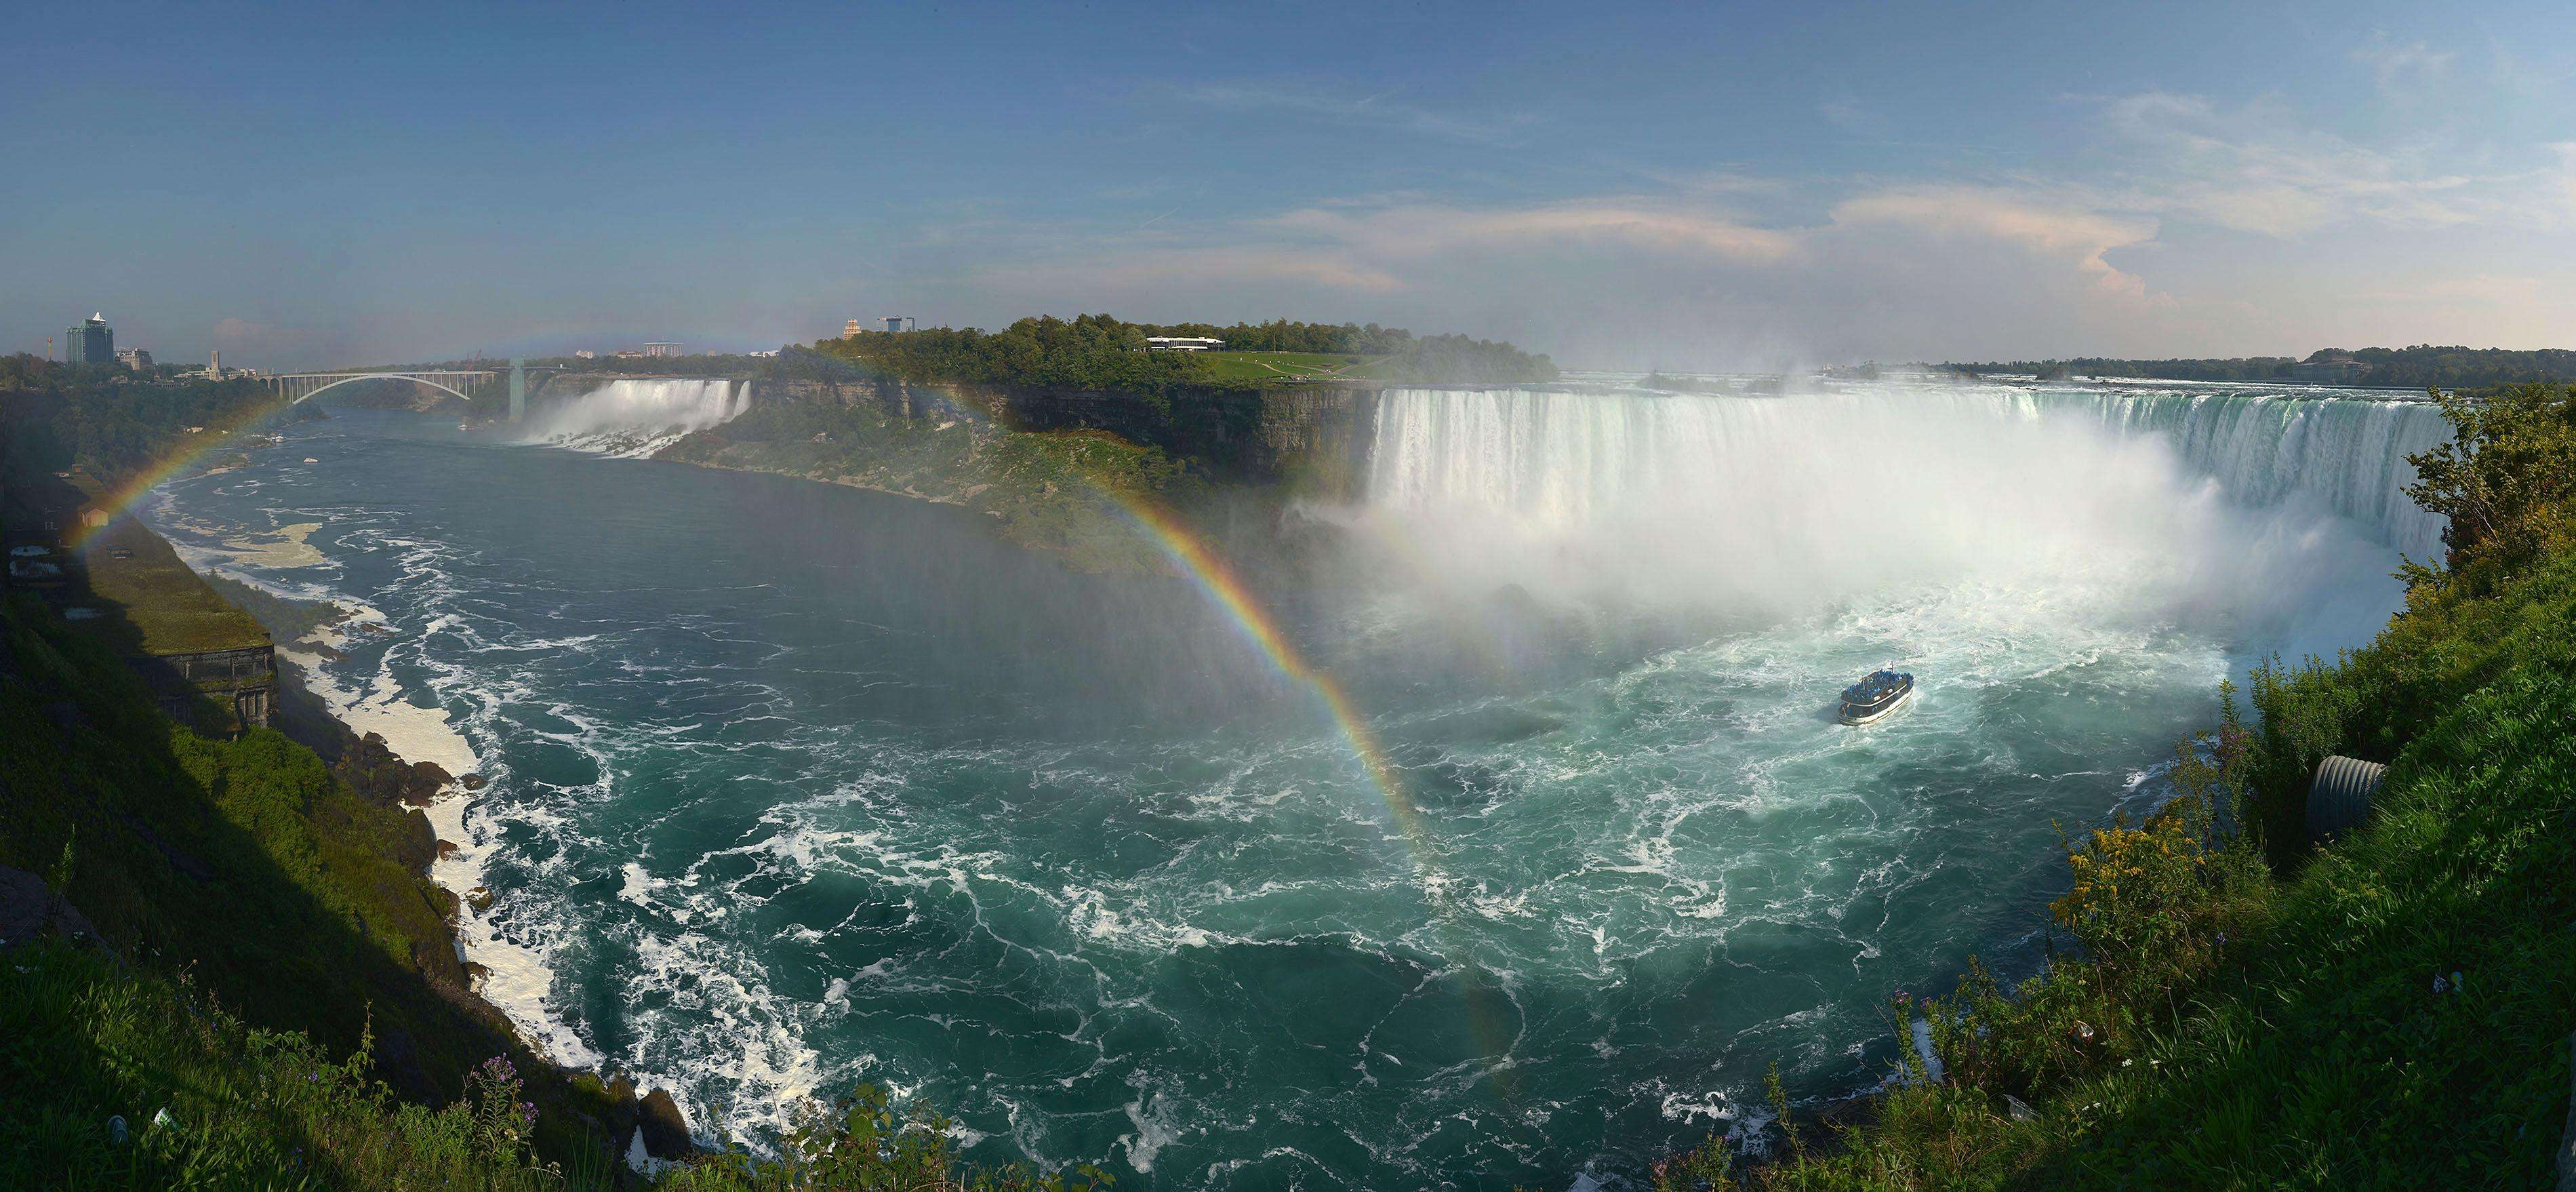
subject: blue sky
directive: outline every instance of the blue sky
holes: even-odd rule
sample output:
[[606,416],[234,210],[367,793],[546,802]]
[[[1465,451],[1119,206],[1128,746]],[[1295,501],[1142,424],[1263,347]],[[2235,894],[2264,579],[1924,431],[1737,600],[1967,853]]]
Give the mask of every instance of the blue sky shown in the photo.
[[2093,354],[2224,355],[2424,342],[2576,347],[2576,5],[1364,6],[916,5],[879,8],[85,6],[14,26],[13,70],[0,74],[0,255],[8,349],[34,351],[76,317],[106,310],[124,345],[272,367],[615,347],[655,337],[736,350],[836,334],[843,319],[888,314],[991,328],[1025,313],[1107,310],[1132,319],[1343,318],[1512,338],[1578,366],[1772,367],[1846,360]]

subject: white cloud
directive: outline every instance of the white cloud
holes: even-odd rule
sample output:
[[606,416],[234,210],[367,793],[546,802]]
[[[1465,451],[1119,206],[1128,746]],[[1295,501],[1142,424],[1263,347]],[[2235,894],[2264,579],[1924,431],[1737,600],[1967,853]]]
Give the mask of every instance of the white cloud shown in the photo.
[[1836,224],[1894,223],[1948,236],[1976,236],[2018,245],[2045,258],[2063,260],[2089,279],[2104,294],[2141,302],[2148,297],[2144,281],[2109,264],[2106,253],[2152,240],[2159,227],[2152,218],[2111,213],[2031,194],[1991,188],[1949,186],[1895,190],[1849,199],[1833,208]]
[[2168,213],[2238,231],[2290,238],[2361,220],[2401,229],[2431,229],[2486,222],[2550,228],[2567,223],[2567,158],[2521,170],[2462,171],[2451,163],[2473,157],[2450,140],[2382,149],[2305,129],[2277,104],[2259,101],[2228,111],[2201,97],[2148,92],[2113,101],[2106,110],[2107,127],[2132,148],[2121,203],[2138,210]]
[[2371,68],[2377,88],[2384,94],[2410,96],[2437,86],[2446,80],[2457,55],[2451,51],[2438,51],[2422,40],[2397,42],[2381,31],[2369,43],[2353,50],[2352,58]]

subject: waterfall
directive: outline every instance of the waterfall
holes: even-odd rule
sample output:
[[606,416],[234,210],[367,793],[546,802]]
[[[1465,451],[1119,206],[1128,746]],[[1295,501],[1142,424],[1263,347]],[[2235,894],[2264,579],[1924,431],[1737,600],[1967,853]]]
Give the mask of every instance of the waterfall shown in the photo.
[[1676,395],[1617,390],[1391,390],[1380,400],[1354,524],[1384,545],[1388,562],[1464,592],[1510,585],[1557,598],[1703,605],[1772,614],[1927,586],[1966,584],[2043,602],[2075,598],[2157,617],[2192,608],[2277,620],[2361,592],[2374,607],[2390,598],[2393,555],[2438,556],[2441,524],[2402,495],[2414,472],[2404,457],[2447,438],[2437,410],[2422,403],[2250,393],[2058,391],[1963,385],[1854,388],[1788,398]]
[[[2450,430],[2429,403],[2283,394],[2026,390],[1962,386],[1767,398],[1533,391],[1391,390],[1382,401],[1367,464],[1367,500],[1381,508],[1472,503],[1527,519],[1575,525],[1645,501],[1664,503],[1705,493],[1727,473],[1747,471],[1784,482],[1828,483],[1844,470],[1883,465],[1909,470],[1979,426],[2012,439],[2018,425],[2059,419],[2096,424],[2120,439],[2153,438],[2169,447],[2191,473],[2217,482],[2230,500],[2253,508],[2304,502],[2358,522],[2380,543],[2422,560],[2439,555],[2442,522],[2403,495],[2415,472],[2406,457],[2447,440]],[[1989,460],[1999,467],[2028,468],[2040,461]]]
[[2378,540],[2420,561],[2440,556],[2443,519],[2416,506],[2402,491],[2417,478],[2408,458],[2450,439],[2450,429],[2430,402],[2305,396],[2278,393],[2134,393],[2042,391],[2025,395],[2037,410],[2088,415],[2121,434],[2157,435],[2172,444],[2195,470],[2218,481],[2235,501],[2259,507],[2305,497],[2370,528]]
[[749,385],[722,379],[621,379],[535,414],[527,421],[526,440],[629,458],[648,457],[688,433],[719,425],[741,414],[749,406]]

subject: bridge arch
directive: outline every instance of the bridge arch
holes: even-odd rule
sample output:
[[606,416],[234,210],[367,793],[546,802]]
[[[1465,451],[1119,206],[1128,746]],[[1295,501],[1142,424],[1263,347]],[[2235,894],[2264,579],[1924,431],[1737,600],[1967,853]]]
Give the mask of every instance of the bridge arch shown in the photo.
[[[398,379],[411,381],[444,391],[469,402],[473,400],[472,396],[428,376],[409,373],[388,372],[353,374],[339,377],[293,397],[289,404],[299,404],[340,385],[362,380],[385,379]],[[281,377],[280,380],[292,380],[292,377]]]

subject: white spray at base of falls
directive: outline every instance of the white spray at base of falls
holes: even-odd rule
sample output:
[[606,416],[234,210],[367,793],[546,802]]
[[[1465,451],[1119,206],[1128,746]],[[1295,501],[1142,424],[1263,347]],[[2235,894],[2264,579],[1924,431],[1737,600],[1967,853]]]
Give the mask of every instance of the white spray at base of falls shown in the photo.
[[687,434],[725,423],[749,408],[749,385],[722,379],[651,378],[618,380],[530,416],[525,439],[623,458],[647,458]]
[[1432,583],[1467,595],[1511,585],[1558,601],[1711,608],[1760,618],[1791,616],[1886,592],[1970,583],[2037,593],[2108,616],[2220,616],[2291,644],[2344,642],[2395,606],[2394,551],[2422,559],[2438,554],[2440,523],[2402,495],[2413,474],[2404,457],[2448,437],[2437,411],[2422,403],[2296,397],[2275,393],[2023,389],[1960,385],[1855,387],[1786,398],[1663,395],[1635,392],[1394,390],[1381,399],[1356,526]]

